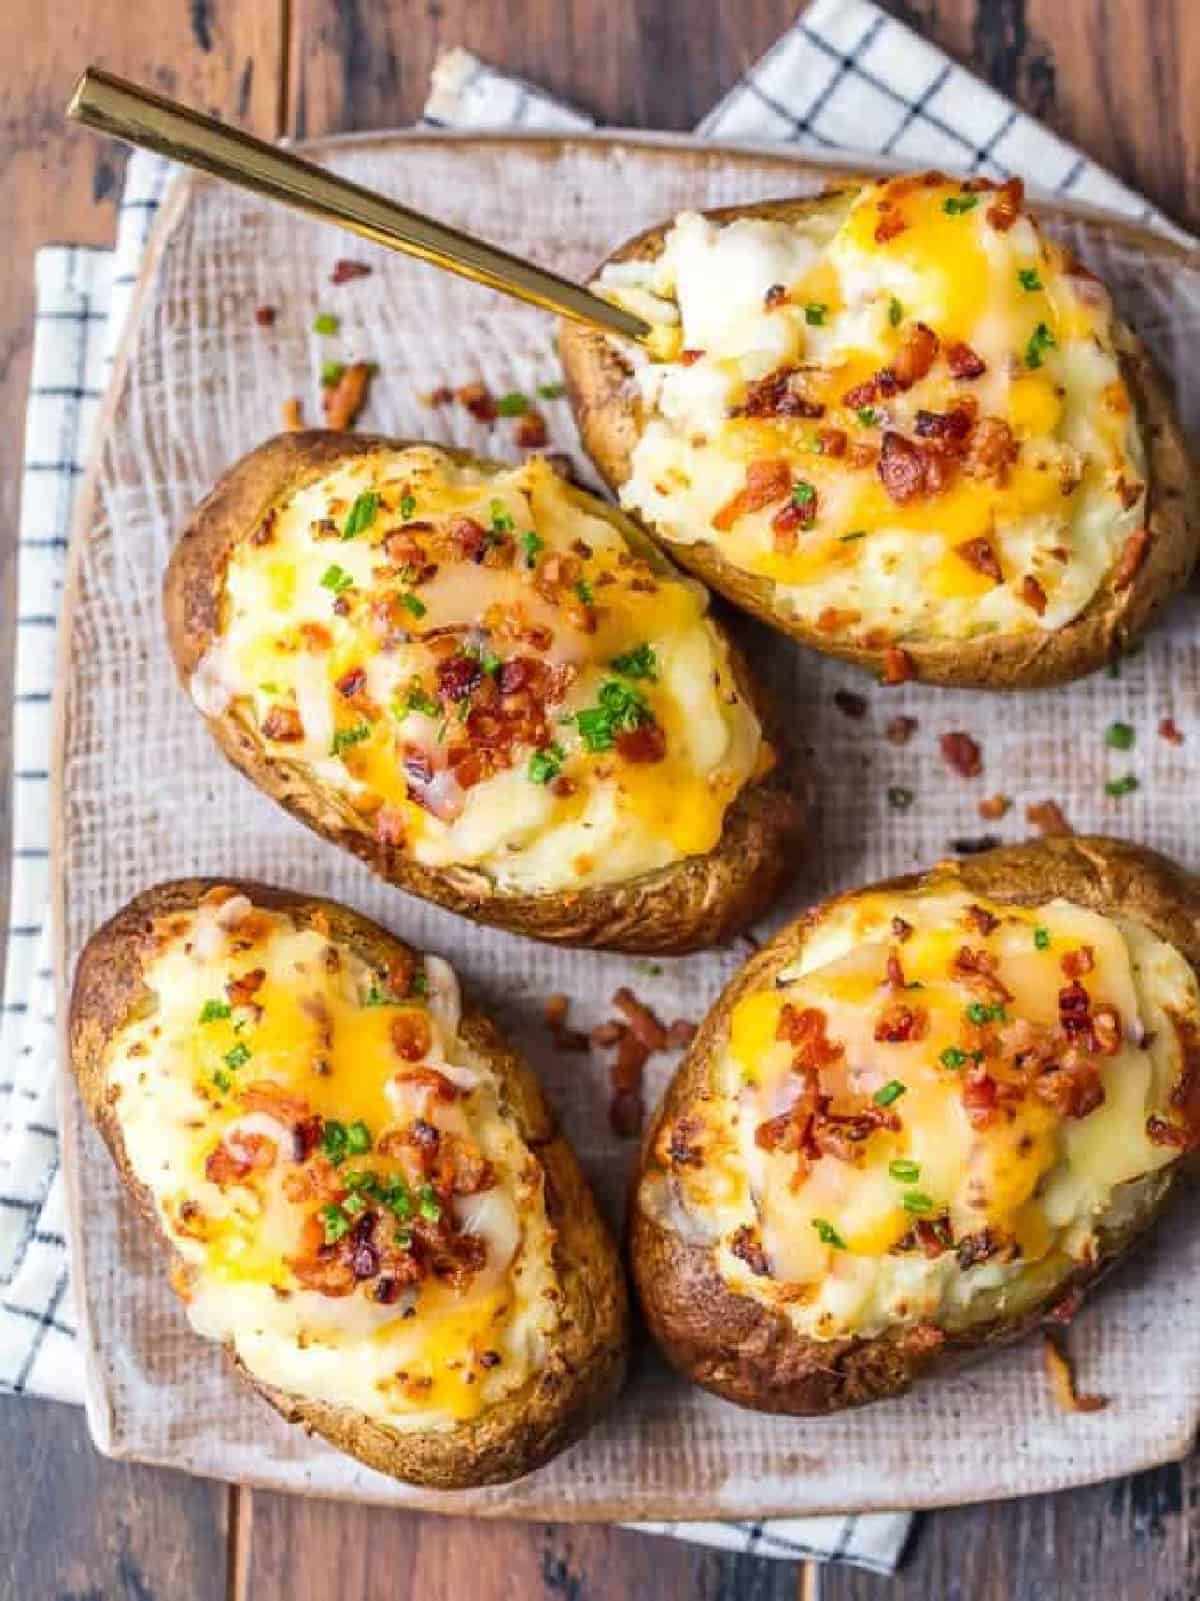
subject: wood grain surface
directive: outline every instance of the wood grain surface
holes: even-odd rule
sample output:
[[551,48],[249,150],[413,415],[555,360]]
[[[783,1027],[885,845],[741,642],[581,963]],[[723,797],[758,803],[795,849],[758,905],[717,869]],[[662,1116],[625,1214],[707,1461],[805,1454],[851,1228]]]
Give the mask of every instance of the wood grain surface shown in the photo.
[[[258,1596],[439,1601],[615,1601],[622,1597],[750,1601],[819,1594],[827,1601],[1041,1601],[1084,1595],[1114,1601],[1181,1601],[1200,1594],[1200,1465],[1196,1459],[1130,1480],[1055,1497],[938,1513],[923,1520],[900,1578],[891,1583],[845,1569],[802,1572],[789,1564],[721,1554],[612,1529],[470,1524],[245,1493],[95,1458],[80,1411],[39,1402],[0,1400],[0,1461],[12,1493],[0,1497],[1,1601],[202,1601]],[[23,412],[31,344],[32,250],[51,239],[103,243],[111,237],[123,159],[114,147],[62,126],[61,110],[78,69],[95,61],[265,134],[303,135],[404,123],[418,114],[438,51],[458,43],[567,96],[610,123],[686,129],[791,20],[796,0],[142,0],[138,6],[106,0],[57,8],[43,0],[4,0],[0,40],[0,204],[10,238],[0,268],[0,706],[9,696],[14,609],[15,534]],[[884,0],[884,8],[916,27],[1191,227],[1200,229],[1200,10],[1195,0]],[[0,842],[7,842],[10,751],[0,746]],[[0,851],[0,907],[7,902],[7,850]]]

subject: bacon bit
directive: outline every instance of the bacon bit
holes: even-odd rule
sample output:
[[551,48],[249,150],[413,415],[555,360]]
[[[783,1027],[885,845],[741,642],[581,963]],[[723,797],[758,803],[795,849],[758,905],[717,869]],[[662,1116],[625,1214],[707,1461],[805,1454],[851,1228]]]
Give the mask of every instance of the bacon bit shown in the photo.
[[899,646],[890,645],[884,648],[883,658],[882,683],[889,686],[896,686],[908,681],[914,676],[914,665],[910,654]]
[[997,820],[1006,815],[1012,804],[1010,797],[1001,793],[997,793],[980,801],[977,808],[980,816],[986,820]]
[[344,698],[352,699],[360,693],[366,686],[366,670],[361,666],[357,666],[350,669],[334,682],[336,689]]
[[942,1217],[937,1219],[918,1219],[911,1230],[911,1237],[920,1248],[927,1259],[934,1259],[945,1253],[952,1246],[948,1218]]
[[495,400],[482,382],[476,382],[457,388],[456,398],[478,422],[488,424],[495,422],[498,413]]
[[1172,717],[1168,716],[1161,719],[1158,728],[1159,736],[1173,746],[1181,746],[1184,742],[1184,736]]
[[1010,178],[997,189],[994,199],[985,212],[986,221],[997,231],[1006,232],[1010,229],[1020,215],[1024,193],[1023,181],[1019,178]]
[[312,1115],[310,1106],[304,1098],[294,1095],[272,1080],[256,1080],[245,1086],[240,1092],[238,1097],[242,1106],[248,1110],[262,1112],[289,1126],[293,1126]]
[[1128,537],[1114,571],[1113,583],[1116,590],[1121,591],[1129,587],[1144,562],[1150,544],[1151,536],[1149,527],[1141,526]]
[[331,429],[340,430],[349,428],[357,418],[366,402],[372,371],[370,364],[363,362],[357,362],[346,366],[335,383],[323,389],[322,402],[326,423]]
[[1047,597],[1044,590],[1036,578],[1031,575],[1027,574],[1023,576],[1020,591],[1020,597],[1023,603],[1030,607],[1039,616],[1043,616],[1047,608]]
[[1096,1064],[1087,1057],[1076,1061],[1067,1062],[1041,1074],[1035,1081],[1034,1092],[1038,1099],[1050,1106],[1062,1118],[1081,1119],[1087,1116],[1105,1101],[1105,1092]]
[[690,1046],[698,1030],[698,1025],[689,1019],[677,1018],[670,1023],[667,1033],[667,1042],[668,1048],[679,1049]]
[[735,1232],[730,1242],[730,1251],[748,1266],[751,1272],[757,1276],[771,1277],[770,1263],[755,1230],[748,1226],[742,1226]]
[[764,294],[763,300],[764,308],[769,311],[777,309],[789,301],[788,291],[784,285],[776,283],[769,286]]
[[989,478],[1001,485],[1006,481],[1008,467],[1018,458],[1019,447],[1010,427],[1004,420],[986,416],[977,423],[972,433],[965,465],[968,473],[974,476]]
[[885,965],[886,981],[893,990],[904,990],[906,986],[906,980],[898,954],[893,951],[888,954]]
[[460,654],[438,663],[436,675],[438,694],[454,702],[460,702],[468,699],[479,685],[483,677],[483,670],[479,661],[473,657]]
[[430,1092],[435,1099],[449,1103],[458,1100],[462,1092],[445,1075],[433,1068],[423,1066],[402,1071],[393,1076],[396,1083],[411,1083]]
[[713,516],[711,525],[719,531],[728,531],[746,513],[760,510],[788,496],[792,487],[791,471],[786,461],[769,459],[753,461],[747,466],[745,487],[724,504]]
[[1073,829],[1066,819],[1058,803],[1050,798],[1041,802],[1028,804],[1025,812],[1026,820],[1045,836],[1064,836],[1073,834]]
[[1151,1116],[1146,1122],[1146,1134],[1152,1143],[1184,1150],[1191,1149],[1195,1143],[1194,1136],[1187,1130],[1156,1116]]
[[939,743],[943,759],[955,772],[964,778],[974,778],[983,772],[982,754],[979,746],[970,735],[963,731],[953,731],[940,736]]
[[833,458],[839,458],[845,455],[848,442],[848,435],[844,430],[837,428],[822,428],[817,431],[817,439],[821,453],[826,456]]
[[801,375],[798,386],[795,381],[801,372],[800,368],[785,365],[749,384],[743,401],[729,412],[732,417],[764,418],[793,417],[816,419],[825,415],[825,406],[809,397],[802,388],[803,380]]
[[625,1016],[632,1031],[650,1052],[656,1052],[667,1048],[669,1041],[667,1030],[652,1010],[639,1001],[628,987],[622,986],[612,997],[612,1005]]
[[292,1129],[292,1160],[298,1164],[305,1162],[313,1153],[321,1139],[323,1131],[323,1121],[319,1115],[313,1115],[294,1125]]
[[1146,486],[1136,481],[1128,481],[1120,474],[1115,481],[1115,490],[1124,510],[1131,509],[1141,496]]
[[619,1044],[627,1031],[626,1025],[616,1020],[609,1020],[596,1026],[589,1032],[588,1039],[592,1045],[602,1048],[609,1048]]
[[529,450],[543,447],[548,442],[548,427],[544,416],[538,410],[530,410],[519,419],[516,431],[516,443],[519,448]]
[[662,761],[666,754],[666,735],[658,722],[646,722],[631,730],[622,730],[618,732],[615,743],[618,754],[626,761],[636,764],[653,764]]
[[910,938],[913,932],[913,926],[899,916],[894,916],[891,921],[891,930],[893,937],[902,944]]
[[283,431],[301,431],[305,427],[301,400],[297,397],[290,397],[283,401],[281,414]]
[[251,535],[248,543],[257,548],[262,548],[274,542],[275,530],[278,514],[277,508],[272,507],[267,512],[258,526]]
[[964,1271],[981,1262],[988,1260],[1003,1248],[1004,1242],[1001,1236],[992,1228],[985,1228],[979,1231],[962,1236],[957,1243],[956,1254],[959,1268]]
[[887,1008],[881,1015],[876,1024],[874,1037],[877,1042],[905,1043],[922,1040],[928,1033],[928,1012],[922,1007],[912,1007],[901,1004],[896,1004]]
[[644,1119],[644,1101],[639,1091],[615,1091],[609,1101],[609,1121],[611,1130],[618,1138],[627,1139],[636,1138],[641,1130]]
[[960,380],[972,380],[981,376],[987,371],[986,364],[978,354],[965,342],[956,342],[948,347],[946,351],[947,364],[953,377]]
[[827,1024],[826,1014],[818,1008],[805,1008],[798,1010],[789,1003],[784,1003],[777,1028],[776,1039],[792,1044],[796,1051],[793,1066],[797,1071],[811,1070],[816,1071],[840,1061],[844,1055],[843,1045],[829,1040],[825,1032]]
[[382,844],[394,848],[403,847],[406,837],[406,822],[403,812],[397,808],[385,805],[380,808],[375,817],[374,826],[376,837]]
[[908,330],[891,367],[885,370],[900,389],[908,389],[928,374],[937,356],[940,343],[936,334],[925,323],[917,322]]
[[390,1035],[393,1047],[403,1060],[419,1063],[428,1053],[432,1044],[432,1033],[428,1018],[420,1011],[405,1011],[391,1021]]
[[276,1161],[277,1147],[274,1141],[263,1135],[235,1130],[208,1155],[205,1164],[205,1177],[220,1187],[242,1181],[254,1171],[269,1168]]
[[963,946],[956,954],[951,965],[951,974],[973,992],[987,997],[991,1001],[1003,1004],[1012,1000],[1012,994],[998,977],[998,960],[992,953]]
[[260,726],[260,731],[266,739],[277,742],[288,743],[298,742],[304,739],[304,729],[298,710],[292,706],[281,704],[273,704],[268,710]]
[[961,543],[953,547],[956,554],[969,566],[982,575],[987,577],[997,584],[1004,580],[998,556],[990,539],[981,536]]
[[968,927],[986,938],[1000,925],[1000,919],[993,915],[985,908],[976,904],[972,904],[967,907],[964,915]]
[[275,323],[277,314],[275,306],[270,305],[262,305],[255,310],[255,319],[258,325],[265,327],[270,327]]
[[373,268],[367,264],[348,259],[337,259],[329,279],[332,284],[337,285],[372,274]]
[[873,377],[843,393],[842,401],[845,406],[857,410],[872,406],[879,397],[880,389],[877,377]]
[[1070,1360],[1061,1344],[1049,1330],[1043,1333],[1043,1351],[1047,1375],[1050,1383],[1053,1400],[1060,1410],[1067,1413],[1092,1412],[1107,1408],[1110,1398],[1096,1394],[1078,1392]]
[[422,397],[426,405],[432,409],[440,408],[451,403],[454,398],[454,391],[447,386],[439,386]]
[[890,719],[885,728],[885,736],[890,743],[896,746],[903,746],[908,744],[919,725],[916,718],[905,715],[900,715]]
[[1107,1004],[1095,1006],[1092,1015],[1092,1042],[1102,1054],[1108,1056],[1116,1055],[1122,1047],[1122,1028],[1119,1013],[1114,1006]]
[[225,990],[230,1004],[235,1007],[247,1006],[253,1003],[253,998],[265,980],[266,974],[264,969],[259,968],[250,971],[226,983]]
[[917,447],[902,435],[890,430],[884,433],[877,468],[878,475],[889,497],[898,504],[904,504],[925,492],[925,473],[923,457]]
[[948,411],[939,413],[924,409],[917,410],[914,427],[918,437],[946,442],[957,449],[966,441],[975,425],[976,406],[973,397],[965,397]]
[[547,997],[543,1005],[543,1019],[557,1049],[568,1051],[586,1051],[588,1047],[588,1036],[570,1028],[567,1023],[569,1000],[565,994],[555,993]]
[[1078,979],[1093,971],[1095,967],[1094,951],[1091,946],[1083,945],[1079,949],[1067,952],[1060,958],[1060,965],[1065,975],[1072,980]]
[[702,349],[695,349],[689,348],[681,351],[678,359],[681,366],[689,367],[702,359],[705,353]]
[[863,696],[848,690],[837,690],[833,696],[833,701],[838,710],[847,718],[853,720],[860,720],[865,717],[869,705]]
[[799,530],[810,524],[815,513],[815,496],[809,505],[812,509],[810,515],[806,516],[809,507],[802,508],[792,503],[788,504],[776,514],[771,523],[774,549],[781,554],[788,555],[793,554],[797,547]]
[[885,209],[882,202],[879,209],[884,212],[874,231],[874,238],[876,243],[884,244],[897,236],[907,228],[907,222],[899,213],[891,209]]
[[816,625],[818,630],[826,634],[834,634],[851,627],[861,619],[861,613],[852,610],[829,607],[823,609],[818,616]]

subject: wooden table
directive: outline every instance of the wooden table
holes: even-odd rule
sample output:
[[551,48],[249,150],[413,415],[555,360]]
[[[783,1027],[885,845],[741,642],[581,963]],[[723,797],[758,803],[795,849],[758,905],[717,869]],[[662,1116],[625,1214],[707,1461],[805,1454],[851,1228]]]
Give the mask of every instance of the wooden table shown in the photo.
[[[0,73],[0,207],[8,237],[0,279],[0,702],[7,703],[13,629],[15,536],[23,410],[31,341],[32,251],[46,240],[108,242],[121,181],[122,153],[63,126],[61,113],[76,71],[94,61],[268,135],[309,135],[406,123],[419,113],[437,52],[458,43],[550,87],[614,124],[688,129],[791,20],[797,0],[367,0],[95,0],[59,7],[46,0],[4,0]],[[537,1601],[770,1600],[815,1592],[814,1576],[785,1563],[722,1554],[608,1528],[476,1523],[302,1501],[106,1462],[94,1455],[79,1411],[42,1402],[0,1401],[0,1601],[220,1601],[254,1595],[298,1601],[401,1601]],[[923,31],[1193,228],[1200,232],[1200,4],[1193,0],[884,0],[886,8]],[[895,1585],[849,1570],[823,1569],[819,1587],[825,1601],[891,1596],[923,1601],[1045,1601],[1057,1595],[1164,1601],[1200,1596],[1200,1468],[1194,1460],[1124,1482],[1037,1500],[939,1513],[923,1520],[909,1561]],[[3,750],[0,789],[7,809],[9,753]],[[0,905],[6,904],[6,858],[0,853]]]

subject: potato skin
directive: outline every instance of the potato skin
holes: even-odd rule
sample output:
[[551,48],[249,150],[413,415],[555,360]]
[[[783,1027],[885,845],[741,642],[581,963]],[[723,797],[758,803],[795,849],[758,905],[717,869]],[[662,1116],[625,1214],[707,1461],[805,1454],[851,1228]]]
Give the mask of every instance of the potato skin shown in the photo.
[[[823,1414],[900,1394],[920,1379],[1029,1333],[1066,1294],[1092,1285],[1151,1224],[1165,1202],[1184,1164],[1176,1161],[1145,1182],[1139,1210],[1123,1227],[1101,1227],[1098,1261],[1054,1280],[1020,1318],[1002,1315],[959,1334],[924,1325],[891,1328],[880,1336],[819,1342],[797,1334],[783,1315],[728,1287],[707,1247],[689,1243],[645,1214],[635,1193],[631,1214],[631,1263],[640,1303],[652,1333],[671,1363],[689,1379],[738,1404],[760,1410],[801,1415]],[[1002,902],[1035,906],[1060,896],[1100,913],[1132,915],[1174,946],[1200,975],[1200,886],[1172,863],[1151,850],[1110,839],[1082,836],[1045,839],[1002,848],[949,865],[966,891]],[[857,891],[815,908],[780,933],[734,978],[704,1022],[647,1132],[641,1172],[658,1171],[653,1153],[658,1131],[706,1093],[710,1065],[727,1037],[731,1012],[744,995],[762,988],[795,958],[813,927],[831,908],[853,898]],[[902,877],[872,889],[918,890],[932,874]]]
[[[522,1137],[545,1169],[548,1211],[556,1232],[555,1265],[562,1292],[562,1323],[542,1369],[523,1387],[474,1420],[444,1432],[404,1433],[345,1408],[296,1396],[256,1380],[230,1352],[234,1367],[282,1416],[385,1474],[418,1485],[447,1491],[504,1482],[533,1471],[578,1439],[612,1402],[623,1384],[628,1355],[629,1319],[627,1291],[616,1248],[572,1150],[560,1131],[532,1072],[489,1018],[465,1003],[461,1031],[471,1047],[486,1058],[500,1080]],[[207,890],[224,883],[246,894],[255,905],[286,912],[303,928],[321,915],[332,939],[346,945],[367,962],[381,966],[411,948],[379,926],[342,905],[235,879],[166,882],[141,894],[91,937],[78,962],[69,1013],[70,1059],[80,1093],[136,1203],[170,1251],[148,1190],[135,1178],[125,1150],[118,1117],[104,1077],[104,1051],[146,995],[138,940],[161,915],[194,907]]]
[[[730,649],[738,683],[780,757],[774,769],[745,786],[727,811],[721,839],[710,854],[688,858],[625,883],[537,895],[504,893],[483,873],[467,868],[429,869],[375,838],[334,791],[316,786],[302,765],[271,753],[255,730],[226,714],[205,719],[215,740],[230,762],[307,826],[357,855],[389,883],[475,920],[551,942],[640,953],[679,954],[717,945],[766,910],[796,868],[805,820],[804,786],[791,762],[777,720],[754,683],[738,651]],[[163,582],[167,638],[185,691],[219,626],[221,592],[230,551],[256,527],[269,503],[357,456],[383,448],[403,449],[415,443],[368,435],[312,431],[278,435],[239,460],[198,507],[174,551]],[[589,509],[607,517],[639,551],[647,551],[661,566],[662,558],[622,513],[589,495]],[[440,444],[447,456],[488,469],[501,468]]]
[[[1171,596],[1184,587],[1200,556],[1200,503],[1188,447],[1174,414],[1167,384],[1144,345],[1124,323],[1117,322],[1117,345],[1123,373],[1141,421],[1148,465],[1147,519],[1151,540],[1141,567],[1127,588],[1116,590],[1111,572],[1084,610],[1062,629],[955,641],[900,641],[920,681],[953,686],[1001,689],[1031,689],[1063,684],[1090,673],[1124,653]],[[632,454],[642,427],[641,403],[629,384],[631,369],[605,334],[566,320],[560,324],[559,347],[571,403],[584,445],[606,483],[616,492],[629,478]],[[776,605],[774,582],[731,565],[716,543],[679,544],[647,525],[671,557],[744,610],[803,643],[882,677],[885,652],[832,638]],[[708,210],[702,214],[722,223],[744,216],[792,222],[837,193]],[[667,222],[624,243],[604,262],[657,259],[671,224]]]

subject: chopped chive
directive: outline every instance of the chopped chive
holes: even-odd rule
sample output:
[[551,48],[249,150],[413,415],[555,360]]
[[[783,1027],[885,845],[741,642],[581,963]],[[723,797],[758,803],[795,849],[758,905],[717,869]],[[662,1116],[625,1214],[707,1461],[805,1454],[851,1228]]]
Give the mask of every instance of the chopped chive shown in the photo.
[[219,1089],[226,1092],[230,1089],[231,1081],[227,1072],[223,1069],[217,1069],[212,1076],[213,1081]]
[[959,1048],[951,1046],[944,1049],[940,1054],[939,1059],[942,1065],[951,1070],[957,1071],[965,1066],[967,1059],[966,1053]]
[[594,601],[594,595],[591,584],[585,579],[580,579],[574,587],[576,596],[586,605],[592,605]]
[[204,1024],[229,1018],[231,1014],[231,1007],[228,1003],[218,1000],[210,999],[204,1003],[199,1016],[199,1023]]
[[1112,798],[1120,798],[1135,791],[1139,788],[1139,781],[1135,775],[1127,774],[1117,779],[1109,780],[1105,785],[1105,793]]
[[1036,268],[1023,268],[1018,270],[1017,276],[1021,286],[1026,292],[1033,292],[1039,290],[1043,287]]
[[888,311],[888,319],[892,327],[898,326],[903,317],[903,307],[900,301],[894,295],[890,299]]
[[934,1203],[929,1196],[919,1191],[909,1191],[902,1196],[901,1203],[905,1210],[911,1213],[925,1213],[933,1210]]
[[1105,744],[1111,748],[1121,750],[1128,750],[1135,744],[1135,730],[1131,725],[1119,721],[1115,721],[1107,727],[1105,734]]
[[912,1160],[896,1158],[889,1163],[889,1175],[898,1181],[909,1183],[914,1182],[920,1177],[920,1165]]
[[525,556],[526,567],[531,569],[535,567],[537,557],[544,548],[544,541],[535,530],[528,530],[520,536],[520,543]]
[[240,1042],[224,1055],[223,1060],[228,1068],[235,1070],[241,1067],[250,1059],[251,1053],[248,1047],[244,1043]]
[[901,1081],[893,1079],[876,1091],[873,1096],[873,1100],[878,1106],[885,1107],[890,1106],[906,1092],[906,1087]]
[[805,305],[804,310],[805,320],[808,325],[815,326],[820,326],[824,325],[828,308],[825,303],[813,302]]
[[340,595],[353,586],[353,577],[339,565],[334,563],[327,568],[320,580],[321,586],[331,590],[335,595]]
[[1046,323],[1039,322],[1029,340],[1025,352],[1025,365],[1031,369],[1040,367],[1045,351],[1056,346],[1057,341]]
[[609,665],[622,676],[636,680],[657,681],[657,660],[655,652],[648,643],[642,642],[632,649],[613,658]]
[[514,391],[501,396],[496,403],[497,412],[500,416],[513,417],[524,415],[530,408],[530,400],[524,393]]
[[418,1191],[418,1203],[421,1216],[427,1220],[433,1222],[440,1220],[442,1213],[442,1207],[431,1184],[423,1184]]
[[538,750],[531,756],[528,767],[528,776],[535,784],[546,785],[560,773],[565,754],[561,746],[555,743]]
[[370,738],[371,725],[364,720],[347,728],[339,729],[334,732],[331,744],[330,754],[336,756],[341,755],[347,749]]
[[557,381],[537,385],[536,392],[540,399],[551,400],[561,398],[566,392],[565,382]]
[[870,407],[858,408],[856,413],[859,423],[866,427],[875,426],[880,420],[880,413],[874,408]]
[[793,487],[791,495],[792,505],[802,509],[810,505],[815,500],[816,490],[812,484],[800,479]]
[[328,1203],[320,1208],[319,1214],[324,1225],[324,1239],[326,1244],[333,1244],[345,1237],[351,1227],[350,1220],[341,1207],[333,1203]]
[[514,524],[512,516],[506,511],[502,502],[494,498],[490,503],[491,530],[498,535],[513,532]]
[[978,194],[967,194],[948,197],[943,204],[943,211],[949,215],[959,215],[969,212],[978,205]]
[[399,505],[400,514],[406,521],[412,519],[416,510],[416,497],[412,494],[407,492],[402,495]]
[[337,384],[345,372],[345,363],[333,360],[322,361],[320,372],[320,380],[322,387],[328,388]]
[[1035,948],[1039,950],[1045,950],[1049,948],[1051,943],[1051,937],[1048,929],[1042,926],[1037,926],[1034,930],[1034,940]]
[[822,1218],[813,1218],[811,1222],[821,1242],[832,1247],[845,1249],[845,1242],[835,1228],[826,1220]]
[[314,318],[313,331],[319,335],[329,336],[338,333],[340,326],[340,320],[336,315],[322,311]]
[[416,595],[410,592],[402,592],[399,597],[401,603],[415,618],[420,618],[426,615],[427,607]]
[[369,1151],[372,1143],[370,1134],[365,1122],[358,1120],[348,1125],[346,1132],[346,1149],[349,1154],[363,1154]]
[[380,498],[374,491],[368,491],[361,494],[355,499],[342,530],[342,540],[348,540],[355,537],[371,525],[375,518]]

